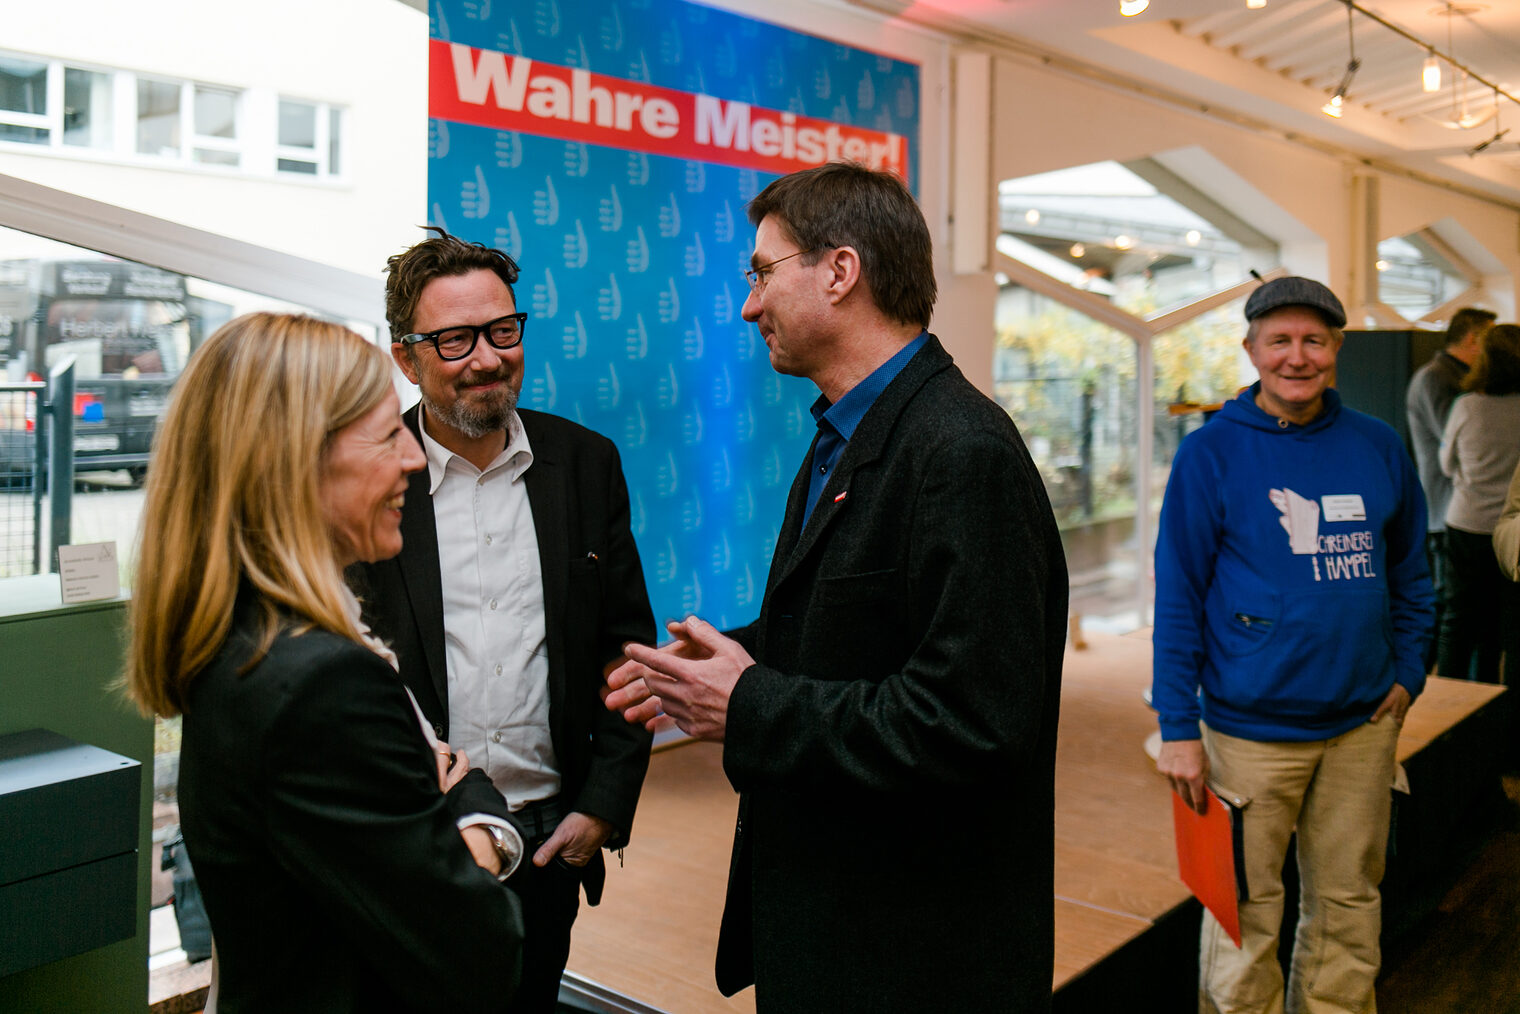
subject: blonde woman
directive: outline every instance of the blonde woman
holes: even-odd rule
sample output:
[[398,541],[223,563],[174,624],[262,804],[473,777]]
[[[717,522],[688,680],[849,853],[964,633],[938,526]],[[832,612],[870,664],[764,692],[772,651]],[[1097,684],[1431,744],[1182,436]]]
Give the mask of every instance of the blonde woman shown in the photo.
[[518,903],[500,881],[514,866],[522,844],[488,778],[429,736],[379,643],[370,638],[341,573],[346,564],[387,558],[401,549],[399,505],[408,474],[424,466],[422,451],[401,423],[388,360],[377,348],[340,326],[305,317],[253,313],[223,326],[192,358],[163,421],[147,483],[126,679],[129,694],[145,712],[184,716],[179,793],[181,820],[217,944],[217,1012],[504,1010],[515,986],[522,934]]

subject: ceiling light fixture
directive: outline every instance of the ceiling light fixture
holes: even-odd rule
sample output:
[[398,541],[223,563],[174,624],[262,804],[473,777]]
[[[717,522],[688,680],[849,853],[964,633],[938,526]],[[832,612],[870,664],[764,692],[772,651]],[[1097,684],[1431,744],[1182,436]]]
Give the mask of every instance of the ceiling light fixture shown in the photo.
[[1491,137],[1469,149],[1467,153],[1470,158],[1474,157],[1501,140],[1509,133],[1508,129],[1502,129],[1498,118],[1499,114],[1498,104],[1499,98],[1496,88],[1493,110],[1495,121],[1495,132]]
[[1348,18],[1348,36],[1349,58],[1344,74],[1331,99],[1320,110],[1332,118],[1340,118],[1343,114],[1343,104],[1350,84],[1361,65],[1361,61],[1356,57],[1354,37],[1354,6],[1351,0],[1345,0]]
[[1026,210],[1024,216],[1026,223],[1033,225],[1038,224],[1041,219],[1041,213],[1038,209],[1033,208]]
[[1422,88],[1425,93],[1432,93],[1439,91],[1441,84],[1441,73],[1439,61],[1432,48],[1424,62],[1422,72]]
[[1265,7],[1267,0],[1247,0],[1246,5],[1248,9],[1261,9]]
[[1497,113],[1497,87],[1495,104],[1492,108],[1476,113],[1470,112],[1468,106],[1467,87],[1468,73],[1464,70],[1460,75],[1460,108],[1458,104],[1458,82],[1453,82],[1453,107],[1450,119],[1441,121],[1441,125],[1453,130],[1470,130],[1486,122]]
[[1185,235],[1185,241],[1190,246],[1197,246],[1201,241],[1202,235],[1199,230],[1194,229],[1188,231]]
[[1135,240],[1130,236],[1126,234],[1119,234],[1114,238],[1113,243],[1114,247],[1125,252],[1135,246]]
[[1144,12],[1149,7],[1149,0],[1120,0],[1119,9],[1121,15],[1125,17],[1134,17]]
[[1390,269],[1391,263],[1384,259],[1380,259],[1375,262],[1375,269],[1380,272],[1384,272]]
[[1086,252],[1085,244],[1078,242],[1072,244],[1069,251],[1071,258],[1082,258]]
[[[1422,65],[1421,87],[1428,92],[1444,85],[1444,74],[1434,86],[1427,83],[1442,70],[1443,63],[1450,67],[1452,94],[1451,115],[1443,119],[1423,111],[1417,115],[1431,119],[1450,129],[1468,130],[1487,122],[1494,114],[1492,109],[1469,114],[1465,106],[1465,93],[1459,98],[1459,90],[1465,91],[1466,79],[1470,77],[1475,84],[1495,92],[1496,96],[1520,106],[1520,97],[1506,85],[1487,79],[1456,58],[1452,44],[1453,18],[1468,18],[1486,8],[1479,4],[1455,3],[1446,0],[1429,11],[1431,16],[1447,17],[1447,46],[1444,52],[1436,49],[1433,43],[1411,33],[1355,0],[1340,0],[1348,7],[1348,15],[1360,14],[1411,43],[1426,54]],[[1330,116],[1340,107],[1332,102],[1323,109]]]
[[1474,157],[1487,149],[1492,145],[1500,141],[1509,133],[1509,129],[1498,130],[1493,136],[1469,149],[1467,153],[1470,158]]

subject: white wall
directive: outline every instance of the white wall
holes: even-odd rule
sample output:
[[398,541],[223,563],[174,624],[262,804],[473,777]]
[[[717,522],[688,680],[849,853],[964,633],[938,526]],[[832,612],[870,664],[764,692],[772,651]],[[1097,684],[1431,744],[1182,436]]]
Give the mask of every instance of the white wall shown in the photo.
[[426,15],[393,0],[266,0],[238,5],[219,0],[153,0],[152,4],[111,0],[75,0],[64,8],[46,3],[8,3],[0,46],[9,50],[242,88],[261,87],[282,95],[346,106],[349,112],[344,143],[345,180],[334,182],[286,176],[273,178],[172,167],[84,159],[6,144],[0,152],[1,173],[378,278],[387,254],[415,241],[426,214]]

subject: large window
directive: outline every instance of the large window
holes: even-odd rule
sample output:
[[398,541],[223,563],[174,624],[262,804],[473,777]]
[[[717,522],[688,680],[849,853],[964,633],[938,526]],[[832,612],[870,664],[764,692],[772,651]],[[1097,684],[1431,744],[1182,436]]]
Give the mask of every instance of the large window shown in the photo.
[[1180,439],[1204,420],[1206,407],[1230,397],[1254,376],[1241,348],[1243,298],[1254,285],[1250,272],[1273,272],[1279,257],[1276,243],[1153,159],[1100,163],[1003,182],[1000,186],[999,286],[994,394],[1019,426],[1038,464],[1061,529],[1072,581],[1071,610],[1118,629],[1147,623],[1153,534],[1171,463]]
[[997,342],[994,364],[994,397],[1017,422],[1044,481],[1061,531],[1076,611],[1104,615],[1133,608],[1137,561],[1134,540],[1137,397],[1137,346],[1127,335],[1107,328],[1054,300],[1013,284],[1001,287],[996,318]]
[[[1186,303],[1246,279],[1251,269],[1264,270],[1276,265],[1276,244],[1228,215],[1151,159],[1124,163],[1106,162],[1006,181],[1000,185],[1000,250],[1074,287],[1101,294],[1118,307],[1139,316]],[[1207,211],[1223,224],[1205,217]],[[1204,206],[1197,211],[1186,202]]]
[[1153,369],[1153,444],[1150,503],[1152,512],[1159,512],[1172,461],[1183,436],[1200,426],[1215,407],[1255,381],[1256,375],[1242,344],[1245,328],[1243,317],[1244,300],[1234,300],[1157,334],[1151,342]]
[[[199,343],[233,316],[256,309],[323,314],[309,308],[0,227],[0,578],[51,570],[49,511],[32,509],[43,488],[36,480],[36,442],[46,425],[39,419],[37,393],[25,386],[42,380],[62,362],[74,363],[73,456],[75,479],[66,543],[117,541],[124,586],[131,587],[131,553],[154,430],[178,375]],[[373,341],[378,331],[371,323],[344,321]]]
[[1376,268],[1378,272],[1379,299],[1409,321],[1420,320],[1466,292],[1480,280],[1476,272],[1429,229],[1384,240],[1378,244]]
[[330,179],[342,176],[345,113],[341,107],[323,102],[297,100],[209,83],[145,75],[124,70],[83,67],[21,54],[0,54],[0,146],[17,145],[130,162],[279,176]]

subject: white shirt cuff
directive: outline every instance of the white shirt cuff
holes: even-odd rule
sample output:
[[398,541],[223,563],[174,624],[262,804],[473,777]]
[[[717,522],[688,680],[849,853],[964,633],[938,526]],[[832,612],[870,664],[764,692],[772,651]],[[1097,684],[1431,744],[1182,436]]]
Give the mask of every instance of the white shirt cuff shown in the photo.
[[516,870],[523,859],[525,848],[523,840],[516,827],[504,819],[490,814],[476,813],[460,817],[456,824],[461,830],[471,826],[492,826],[502,830],[507,841],[508,849],[512,855],[510,866],[504,863],[503,868],[497,876],[499,880],[504,880]]

